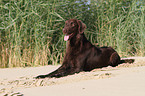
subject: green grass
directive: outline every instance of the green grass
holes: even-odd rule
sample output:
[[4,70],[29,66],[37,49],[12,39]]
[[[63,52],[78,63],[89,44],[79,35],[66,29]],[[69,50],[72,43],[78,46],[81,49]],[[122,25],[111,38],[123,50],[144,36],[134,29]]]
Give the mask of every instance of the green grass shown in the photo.
[[41,66],[51,64],[56,65],[54,64],[62,63],[63,59],[65,53],[66,43],[63,39],[63,35],[62,30],[64,26],[65,20],[72,18],[81,19],[87,26],[85,33],[88,39],[94,44],[100,46],[111,46],[117,50],[121,57],[134,56],[145,56],[145,3],[141,0],[126,0],[128,1],[120,0],[90,0],[90,3],[88,3],[88,0],[77,0],[80,2],[76,2],[76,0],[17,0],[0,0],[0,68],[13,67]]

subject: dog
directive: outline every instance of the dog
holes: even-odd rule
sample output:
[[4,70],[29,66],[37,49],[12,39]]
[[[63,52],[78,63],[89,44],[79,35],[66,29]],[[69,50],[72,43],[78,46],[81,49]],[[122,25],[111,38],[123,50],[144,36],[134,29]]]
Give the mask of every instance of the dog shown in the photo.
[[96,68],[100,68],[110,66],[114,67],[122,63],[133,63],[134,61],[134,59],[129,59],[121,60],[120,57],[116,51],[111,47],[97,47],[90,43],[92,42],[88,41],[86,37],[85,38],[84,30],[86,29],[86,25],[80,20],[74,19],[70,19],[65,22],[65,26],[63,30],[63,34],[65,34],[64,39],[66,41],[67,41],[66,53],[62,64],[58,69],[48,74],[44,75],[40,75],[35,78],[57,77],[55,78],[57,78],[65,76],[75,74],[73,73],[78,73],[82,71],[90,71]]

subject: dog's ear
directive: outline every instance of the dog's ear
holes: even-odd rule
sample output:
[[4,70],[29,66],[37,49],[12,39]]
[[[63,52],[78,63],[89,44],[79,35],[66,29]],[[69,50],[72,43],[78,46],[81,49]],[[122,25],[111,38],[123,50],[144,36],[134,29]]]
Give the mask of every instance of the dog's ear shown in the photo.
[[86,28],[86,25],[84,23],[83,24],[81,20],[77,20],[78,26],[78,31],[81,35],[83,33]]

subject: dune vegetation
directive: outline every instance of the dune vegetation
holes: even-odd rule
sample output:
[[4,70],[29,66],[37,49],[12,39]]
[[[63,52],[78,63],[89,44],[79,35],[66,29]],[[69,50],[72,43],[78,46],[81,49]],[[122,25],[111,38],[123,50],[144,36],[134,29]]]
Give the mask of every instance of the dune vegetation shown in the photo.
[[82,20],[86,24],[87,28],[85,31],[85,34],[92,43],[97,46],[111,46],[119,53],[121,57],[138,56],[145,56],[145,4],[144,0],[0,0],[0,68],[17,67],[42,66],[50,64],[54,65],[62,63],[65,52],[66,47],[66,43],[63,39],[64,35],[63,36],[62,30],[64,26],[65,20],[72,18]]

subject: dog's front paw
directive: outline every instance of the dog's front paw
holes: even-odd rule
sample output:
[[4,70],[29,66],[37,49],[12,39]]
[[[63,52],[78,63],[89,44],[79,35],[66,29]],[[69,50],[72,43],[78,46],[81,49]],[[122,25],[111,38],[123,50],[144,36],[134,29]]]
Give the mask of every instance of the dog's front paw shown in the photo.
[[33,78],[38,79],[42,79],[48,77],[45,75],[40,75],[36,77]]

